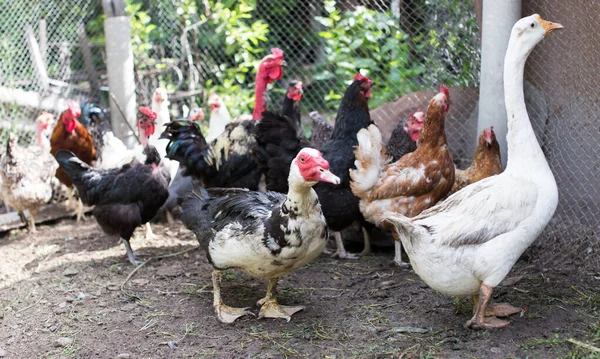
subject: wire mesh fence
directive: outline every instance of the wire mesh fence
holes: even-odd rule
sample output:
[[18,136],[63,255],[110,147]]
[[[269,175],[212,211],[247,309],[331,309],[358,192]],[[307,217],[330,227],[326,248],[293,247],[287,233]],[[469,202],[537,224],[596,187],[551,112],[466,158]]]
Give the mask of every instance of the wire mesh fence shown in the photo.
[[[161,86],[169,91],[172,117],[182,116],[187,108],[199,106],[209,112],[206,103],[211,92],[218,92],[234,116],[252,111],[255,67],[273,46],[284,50],[287,64],[283,78],[270,88],[271,107],[277,107],[290,80],[301,80],[305,86],[301,109],[304,116],[315,110],[332,119],[345,89],[358,69],[377,83],[370,101],[373,118],[388,137],[394,126],[420,107],[424,109],[441,82],[449,84],[453,103],[447,122],[449,145],[458,167],[463,168],[470,164],[476,141],[477,112],[480,54],[480,36],[476,8],[482,4],[478,1],[431,0],[177,0],[173,2],[126,0],[126,11],[131,19],[138,105],[149,105],[154,88]],[[577,36],[580,28],[598,29],[598,3],[577,1],[577,5],[556,0],[523,1],[523,15],[538,12],[573,29],[549,38],[531,55],[526,72],[526,93],[529,111],[540,142],[556,175],[561,197],[557,214],[548,229],[529,253],[544,264],[572,262],[585,257],[588,268],[599,269],[598,244],[599,180],[597,176],[598,154],[594,132],[598,130],[592,115],[598,112],[598,99],[592,95],[600,82],[597,55],[600,44],[597,35]],[[98,0],[69,0],[62,2],[44,1],[25,7],[18,1],[0,4],[0,140],[3,149],[9,130],[20,133],[24,143],[33,142],[33,121],[42,109],[58,112],[57,107],[44,108],[42,101],[51,97],[108,103],[102,7]],[[23,93],[39,102],[28,107],[6,99],[6,89]],[[102,92],[96,94],[90,86],[90,71],[84,55],[85,48],[89,50]],[[41,61],[36,61],[27,30],[29,25],[41,53]],[[46,69],[51,84],[46,84],[40,76],[40,67]],[[87,41],[82,43],[82,31]]]

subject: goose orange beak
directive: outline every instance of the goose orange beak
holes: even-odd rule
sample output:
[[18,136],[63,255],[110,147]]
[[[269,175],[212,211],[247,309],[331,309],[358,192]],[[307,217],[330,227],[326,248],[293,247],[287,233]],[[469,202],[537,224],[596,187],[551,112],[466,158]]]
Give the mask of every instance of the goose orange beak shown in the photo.
[[548,35],[554,31],[557,30],[565,28],[559,23],[556,23],[544,20],[538,15],[539,20],[541,24],[545,31],[545,34]]

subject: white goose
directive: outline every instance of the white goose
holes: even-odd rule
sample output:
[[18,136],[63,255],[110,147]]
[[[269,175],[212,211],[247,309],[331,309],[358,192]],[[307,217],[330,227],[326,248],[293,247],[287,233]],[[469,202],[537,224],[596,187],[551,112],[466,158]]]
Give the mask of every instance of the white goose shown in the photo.
[[562,25],[543,20],[539,15],[535,14],[519,20],[513,27],[505,58],[504,79],[505,102],[508,118],[508,162],[505,172],[468,186],[452,195],[445,201],[412,218],[408,218],[392,212],[387,212],[386,221],[394,226],[409,256],[413,269],[429,286],[445,295],[462,296],[473,295],[475,301],[474,316],[465,325],[472,329],[487,329],[507,326],[509,322],[494,318],[486,318],[486,308],[492,315],[503,316],[514,313],[516,308],[509,305],[488,306],[492,291],[506,276],[520,256],[540,234],[554,214],[558,201],[558,194],[556,182],[535,136],[526,110],[523,91],[523,76],[526,59],[537,44],[548,34],[557,29],[563,29]]

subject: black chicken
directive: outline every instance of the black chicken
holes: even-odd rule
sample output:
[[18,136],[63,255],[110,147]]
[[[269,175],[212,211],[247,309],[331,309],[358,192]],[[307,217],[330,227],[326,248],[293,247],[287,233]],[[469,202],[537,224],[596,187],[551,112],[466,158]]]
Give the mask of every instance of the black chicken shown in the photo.
[[301,122],[300,101],[303,95],[303,89],[301,81],[293,81],[289,84],[287,92],[283,99],[282,104],[282,115],[289,117],[294,125],[296,129],[298,135],[300,135],[302,130],[301,126]]
[[420,108],[417,112],[409,114],[410,118],[397,124],[392,133],[386,149],[387,154],[392,157],[392,163],[397,161],[403,156],[416,150],[418,141],[420,136],[420,132],[424,122],[425,114]]
[[[341,182],[338,186],[327,183],[318,183],[314,188],[319,197],[328,226],[336,240],[337,250],[333,255],[342,258],[349,258],[354,257],[345,251],[341,236],[340,231],[349,226],[356,220],[364,224],[364,219],[360,211],[358,198],[353,195],[350,189],[349,169],[354,167],[354,149],[358,144],[356,135],[359,130],[367,127],[372,123],[369,112],[368,102],[371,92],[372,81],[364,76],[357,74],[354,81],[347,89],[340,105],[331,139],[325,144],[319,148],[325,158],[331,166],[331,171],[340,177]],[[291,119],[267,111],[263,113],[263,120],[257,125],[255,134],[257,143],[255,153],[257,160],[265,175],[268,190],[287,193],[287,180],[291,161],[303,147],[313,147],[308,141],[301,136],[297,136]],[[366,232],[363,228],[366,244],[369,240]]]
[[329,141],[333,132],[333,125],[324,117],[317,111],[313,111],[309,113],[309,117],[311,118],[313,126],[311,135],[309,139],[312,145],[320,147]]
[[139,226],[148,222],[153,218],[169,196],[168,187],[170,179],[169,172],[160,167],[160,157],[156,149],[152,146],[147,146],[143,149],[146,156],[145,164],[135,162],[125,165],[120,168],[106,170],[92,168],[80,160],[71,151],[59,150],[55,156],[59,164],[71,178],[80,195],[83,202],[89,205],[95,205],[93,215],[105,233],[109,235],[118,235],[123,241],[126,247],[128,258],[133,265],[140,263],[135,257],[130,245],[129,241],[135,229]]

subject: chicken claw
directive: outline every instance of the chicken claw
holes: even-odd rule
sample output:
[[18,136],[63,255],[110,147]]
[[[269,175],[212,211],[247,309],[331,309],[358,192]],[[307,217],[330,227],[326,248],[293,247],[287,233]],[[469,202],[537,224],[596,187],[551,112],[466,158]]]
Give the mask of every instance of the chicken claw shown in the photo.
[[157,239],[158,237],[153,231],[150,222],[147,222],[146,225],[146,232],[145,236],[147,240]]
[[337,248],[335,252],[331,255],[332,258],[347,259],[359,259],[359,255],[350,253],[348,253],[345,249],[342,239],[341,233],[337,231],[330,231],[331,235],[335,238],[336,248]]
[[72,215],[76,216],[76,221],[78,222],[82,220],[84,221],[88,219],[87,218],[85,215],[85,212],[83,204],[80,198],[78,200],[75,205],[74,211]]
[[402,260],[401,253],[402,252],[401,247],[401,243],[399,240],[395,239],[395,256],[393,262],[392,260],[392,265],[395,265],[401,268],[408,268],[410,265]]
[[144,261],[138,260],[135,255],[128,240],[121,238],[126,248],[128,258],[131,264],[136,265],[136,266],[141,264],[145,262]]

